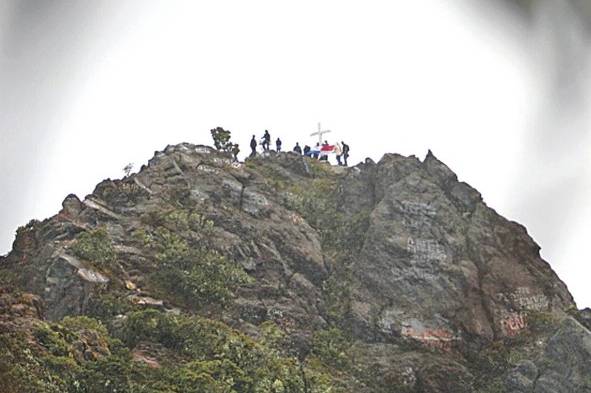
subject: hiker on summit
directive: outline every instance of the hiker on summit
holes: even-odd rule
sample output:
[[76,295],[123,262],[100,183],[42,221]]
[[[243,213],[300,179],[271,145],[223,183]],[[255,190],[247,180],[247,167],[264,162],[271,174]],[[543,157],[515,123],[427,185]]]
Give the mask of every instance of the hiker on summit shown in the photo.
[[261,144],[263,148],[265,151],[269,150],[271,139],[271,137],[268,130],[265,130],[265,132],[262,138],[262,142]]
[[309,157],[311,157],[312,156],[311,151],[311,149],[309,145],[305,145],[303,152],[304,156]]
[[321,149],[320,143],[317,143],[316,146],[313,147],[310,152],[311,153],[311,157],[317,159],[319,158]]
[[329,155],[329,154],[334,152],[335,146],[328,143],[328,141],[325,141],[322,145],[320,155],[320,160],[323,161],[327,161],[328,163]]
[[251,140],[250,145],[252,151],[250,157],[255,157],[256,155],[256,153],[257,143],[256,138],[254,134]]
[[279,152],[281,151],[282,143],[282,142],[280,138],[277,138],[276,143],[276,151]]
[[344,160],[344,166],[348,166],[347,160],[349,156],[350,147],[343,141],[341,141],[342,147],[342,156]]
[[233,162],[239,162],[238,157],[238,155],[240,151],[239,146],[238,144],[234,144],[232,147],[231,151],[233,155]]
[[302,154],[302,150],[299,144],[300,143],[296,143],[296,145],[293,149],[293,151],[300,155]]
[[342,166],[341,158],[342,152],[342,146],[341,144],[337,142],[336,146],[335,144],[334,152],[336,156],[336,161],[337,159],[338,166]]

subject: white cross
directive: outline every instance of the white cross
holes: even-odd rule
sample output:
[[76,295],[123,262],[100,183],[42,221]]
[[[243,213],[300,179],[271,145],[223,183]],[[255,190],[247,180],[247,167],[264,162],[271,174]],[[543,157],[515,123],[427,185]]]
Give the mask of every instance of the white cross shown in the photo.
[[318,132],[312,133],[311,136],[315,136],[318,135],[319,137],[319,143],[322,144],[323,142],[323,136],[324,134],[332,132],[333,131],[327,130],[323,130],[321,129],[321,125],[322,124],[318,123]]

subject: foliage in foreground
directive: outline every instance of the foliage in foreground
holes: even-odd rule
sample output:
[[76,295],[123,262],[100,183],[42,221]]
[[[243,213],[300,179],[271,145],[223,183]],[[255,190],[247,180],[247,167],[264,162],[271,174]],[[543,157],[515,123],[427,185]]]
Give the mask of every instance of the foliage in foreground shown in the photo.
[[[153,309],[131,313],[111,335],[101,323],[88,317],[67,318],[58,323],[40,323],[34,330],[32,338],[22,333],[11,332],[0,335],[0,347],[8,349],[0,361],[0,378],[4,383],[6,393],[57,393],[158,392],[265,393],[319,393],[338,392],[333,388],[331,377],[320,367],[301,364],[295,358],[283,356],[264,342],[257,342],[222,323],[202,318],[167,314]],[[163,356],[157,360],[157,366],[149,367],[145,362],[134,360],[134,348],[139,345],[156,347]]]

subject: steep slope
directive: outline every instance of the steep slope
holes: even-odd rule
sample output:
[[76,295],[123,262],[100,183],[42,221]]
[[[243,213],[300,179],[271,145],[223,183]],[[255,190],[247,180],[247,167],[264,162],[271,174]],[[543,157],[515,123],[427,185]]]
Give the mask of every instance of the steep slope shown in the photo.
[[238,165],[209,147],[180,144],[159,152],[136,174],[121,180],[105,180],[83,201],[68,195],[59,214],[43,222],[32,222],[19,230],[11,253],[0,261],[0,283],[5,286],[0,333],[12,361],[0,363],[0,376],[16,382],[25,370],[36,377],[25,383],[31,391],[111,391],[115,380],[119,391],[308,392],[506,392],[589,391],[591,374],[583,365],[590,357],[589,330],[571,316],[585,322],[583,314],[577,312],[570,293],[539,254],[539,249],[522,226],[504,219],[483,203],[481,196],[430,153],[425,160],[388,154],[377,164],[369,160],[352,168],[337,168],[290,153],[268,153]]

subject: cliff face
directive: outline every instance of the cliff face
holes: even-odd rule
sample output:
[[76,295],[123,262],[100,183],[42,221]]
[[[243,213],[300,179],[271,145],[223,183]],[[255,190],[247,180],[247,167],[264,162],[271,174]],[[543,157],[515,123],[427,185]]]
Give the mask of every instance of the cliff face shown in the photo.
[[[539,254],[539,248],[521,225],[506,220],[484,204],[480,195],[431,154],[422,162],[414,157],[387,155],[378,163],[368,161],[352,168],[336,168],[289,153],[270,153],[238,165],[208,147],[182,144],[159,151],[139,173],[121,180],[104,181],[83,201],[68,195],[59,214],[43,222],[33,222],[19,230],[12,253],[0,260],[1,282],[5,287],[0,332],[12,362],[36,377],[23,383],[37,391],[93,391],[117,382],[119,391],[310,392],[583,392],[590,391],[590,337],[584,313],[577,312],[571,294]],[[6,361],[0,364],[0,377],[16,381],[20,373]],[[29,348],[33,361],[18,350],[19,346]],[[96,384],[81,382],[91,371]],[[56,367],[56,357],[71,360]]]

